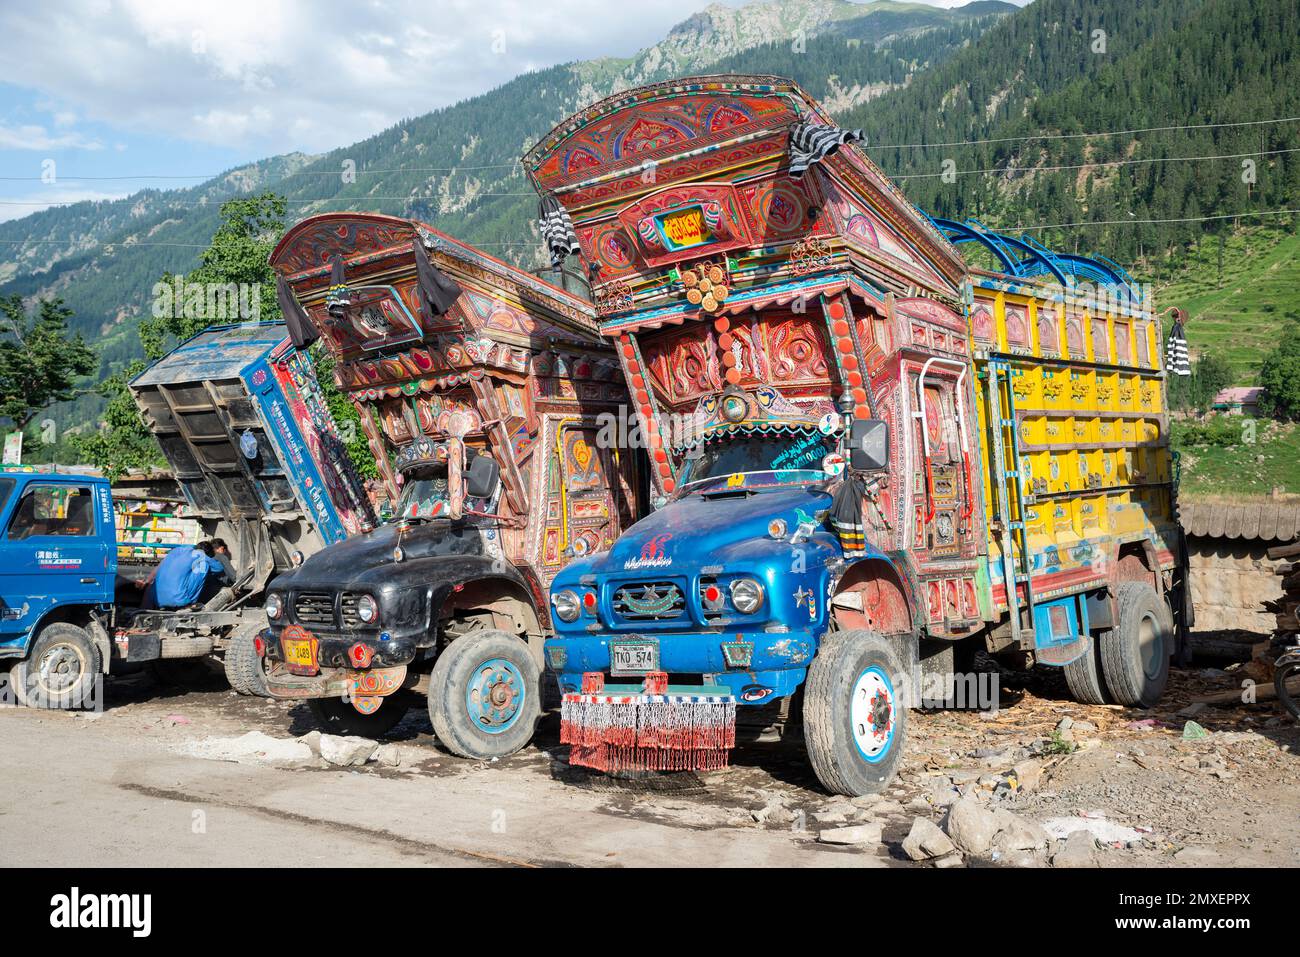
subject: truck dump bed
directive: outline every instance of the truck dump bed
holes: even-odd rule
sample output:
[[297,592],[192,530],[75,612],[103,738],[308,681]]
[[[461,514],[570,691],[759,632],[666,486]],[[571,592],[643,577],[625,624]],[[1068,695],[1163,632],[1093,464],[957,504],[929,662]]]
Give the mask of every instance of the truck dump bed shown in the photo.
[[254,587],[295,563],[295,553],[308,555],[374,523],[371,509],[322,397],[309,360],[291,346],[282,323],[213,327],[186,341],[131,382],[130,387],[150,429],[154,433],[192,511],[207,534],[226,538],[232,546],[236,566]]

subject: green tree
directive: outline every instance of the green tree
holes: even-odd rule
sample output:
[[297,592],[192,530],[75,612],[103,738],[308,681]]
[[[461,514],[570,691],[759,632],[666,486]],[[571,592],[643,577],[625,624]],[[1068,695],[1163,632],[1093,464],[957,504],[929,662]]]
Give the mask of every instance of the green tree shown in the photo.
[[1259,403],[1260,411],[1264,414],[1280,418],[1300,419],[1300,334],[1300,326],[1289,324],[1287,332],[1283,337],[1280,345],[1267,354],[1261,365],[1259,381],[1264,390]]
[[69,335],[67,322],[74,314],[58,299],[45,299],[38,302],[34,315],[28,315],[20,295],[0,298],[0,416],[9,419],[17,430],[24,430],[35,415],[52,403],[70,400],[79,393],[78,382],[96,369],[96,357],[79,334]]
[[[155,288],[152,315],[140,323],[140,339],[149,362],[162,358],[173,347],[214,324],[251,321],[272,322],[282,319],[276,296],[276,277],[268,258],[284,229],[286,200],[268,191],[256,197],[229,200],[220,207],[220,221],[209,246],[201,253],[199,266],[183,277],[165,273]],[[76,445],[81,456],[114,479],[130,469],[163,462],[159,448],[142,420],[126,384],[148,365],[139,359],[122,372],[105,380],[98,390],[108,401],[102,430],[78,438]],[[360,474],[370,478],[379,473],[360,427],[358,414],[334,383],[332,357],[320,347],[310,350],[322,391],[332,414],[341,425],[353,421],[356,439],[348,443],[348,452]],[[215,315],[206,297],[192,303],[186,290],[204,290],[232,285],[243,294],[219,298]]]

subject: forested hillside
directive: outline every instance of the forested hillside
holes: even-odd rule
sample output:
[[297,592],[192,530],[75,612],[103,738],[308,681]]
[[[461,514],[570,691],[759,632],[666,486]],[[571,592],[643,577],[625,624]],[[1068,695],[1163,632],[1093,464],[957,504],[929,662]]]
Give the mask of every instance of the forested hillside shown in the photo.
[[[403,122],[367,140],[321,155],[276,157],[188,190],[144,193],[116,203],[79,204],[0,225],[0,293],[61,294],[76,313],[75,327],[102,348],[102,375],[140,353],[135,329],[153,284],[164,271],[185,272],[211,236],[221,198],[269,188],[287,197],[290,220],[329,209],[373,210],[419,217],[511,261],[539,265],[534,198],[515,162],[524,149],[566,114],[617,89],[693,72],[752,72],[791,75],[824,102],[843,125],[864,128],[870,153],[922,208],[953,218],[973,217],[1009,231],[1025,229],[1051,246],[1107,254],[1143,279],[1169,284],[1180,295],[1220,254],[1230,261],[1215,272],[1237,276],[1251,266],[1232,257],[1264,255],[1295,231],[1293,217],[1253,218],[1251,213],[1300,207],[1300,122],[1270,122],[1300,115],[1300,68],[1297,64],[1300,6],[1290,0],[1038,0],[1023,9],[988,0],[951,11],[883,1],[866,5],[834,0],[774,0],[737,8],[712,6],[674,28],[663,41],[631,58],[574,63],[526,74],[487,94]],[[1189,328],[1194,348],[1227,338],[1222,311],[1239,307],[1199,289],[1215,315]],[[1255,353],[1242,339],[1231,357],[1238,380],[1250,381]],[[1251,342],[1267,343],[1269,316],[1253,311],[1235,318],[1252,326]],[[1247,254],[1236,227],[1267,223]],[[85,399],[71,416],[90,419],[95,399]],[[354,181],[342,174],[355,163]]]

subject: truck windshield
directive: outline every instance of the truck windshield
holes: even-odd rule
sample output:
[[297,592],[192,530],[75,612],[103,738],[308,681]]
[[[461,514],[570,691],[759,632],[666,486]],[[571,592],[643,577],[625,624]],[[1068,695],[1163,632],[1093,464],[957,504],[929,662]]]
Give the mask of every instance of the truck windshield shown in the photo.
[[826,476],[821,467],[822,458],[834,449],[828,438],[812,430],[798,433],[738,436],[706,444],[701,453],[693,459],[685,481],[687,485],[749,473],[777,473],[779,482],[803,482],[820,480]]
[[405,473],[402,493],[394,517],[395,519],[426,518],[435,518],[446,514],[449,508],[447,471],[445,467],[431,467]]

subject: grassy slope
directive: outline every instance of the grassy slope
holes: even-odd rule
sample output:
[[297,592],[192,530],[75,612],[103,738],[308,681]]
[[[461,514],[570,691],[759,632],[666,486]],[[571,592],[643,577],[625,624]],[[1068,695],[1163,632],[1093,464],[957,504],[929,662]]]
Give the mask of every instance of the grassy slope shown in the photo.
[[1263,354],[1277,344],[1289,320],[1300,321],[1300,236],[1280,227],[1264,227],[1243,231],[1227,237],[1224,248],[1222,278],[1219,274],[1219,249],[1216,237],[1205,237],[1198,250],[1189,250],[1178,271],[1158,286],[1158,301],[1162,307],[1176,305],[1186,310],[1190,318],[1187,333],[1194,354],[1207,350],[1216,351],[1233,364],[1238,384],[1254,384]]
[[1254,443],[1243,440],[1226,446],[1180,447],[1181,463],[1180,490],[1197,495],[1214,495],[1236,500],[1246,497],[1268,496],[1275,487],[1289,493],[1300,493],[1300,475],[1296,465],[1300,458],[1300,427],[1293,423],[1277,423],[1261,420],[1255,423]]

